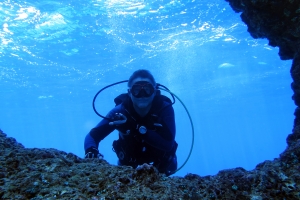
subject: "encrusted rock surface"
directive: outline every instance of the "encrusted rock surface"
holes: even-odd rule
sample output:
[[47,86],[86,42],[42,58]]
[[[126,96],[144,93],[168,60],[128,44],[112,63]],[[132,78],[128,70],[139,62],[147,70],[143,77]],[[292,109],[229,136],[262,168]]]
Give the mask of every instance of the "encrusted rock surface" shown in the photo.
[[299,199],[300,171],[299,159],[300,155],[300,139],[296,142],[291,143],[290,147],[277,159],[270,161],[266,161],[258,165],[255,170],[247,171],[241,168],[220,171],[217,175],[201,177],[194,174],[189,174],[184,177],[168,177],[159,173],[154,167],[147,165],[142,166],[137,169],[133,169],[129,167],[114,166],[109,164],[104,160],[92,159],[82,159],[73,154],[53,149],[25,148],[13,138],[7,136],[0,130],[0,199],[7,199],[91,199],[95,200],[99,199],[229,199],[247,199],[251,200],[274,199]]
[[300,0],[225,0],[230,3],[231,7],[237,12],[242,12],[241,19],[246,23],[248,27],[248,31],[252,37],[257,38],[267,38],[269,41],[269,45],[275,47],[275,46],[279,47],[279,54],[282,60],[293,59],[297,51],[299,51],[300,41]]

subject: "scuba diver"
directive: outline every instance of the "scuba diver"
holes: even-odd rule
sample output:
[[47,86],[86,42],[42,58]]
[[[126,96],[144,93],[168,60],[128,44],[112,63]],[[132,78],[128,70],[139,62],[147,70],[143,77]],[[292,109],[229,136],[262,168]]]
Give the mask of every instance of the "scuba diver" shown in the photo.
[[168,97],[161,95],[156,82],[152,74],[147,70],[140,69],[134,72],[128,80],[128,93],[122,94],[115,98],[116,105],[106,116],[101,122],[86,135],[84,143],[85,154],[85,158],[103,158],[103,155],[98,151],[99,143],[115,129],[119,131],[119,139],[113,142],[113,150],[116,154],[118,158],[118,164],[130,166],[134,168],[145,163],[150,164],[157,168],[160,173],[164,173],[168,176],[176,172],[177,166],[177,161],[176,152],[178,144],[175,140],[175,131],[176,133],[174,112],[171,101]]

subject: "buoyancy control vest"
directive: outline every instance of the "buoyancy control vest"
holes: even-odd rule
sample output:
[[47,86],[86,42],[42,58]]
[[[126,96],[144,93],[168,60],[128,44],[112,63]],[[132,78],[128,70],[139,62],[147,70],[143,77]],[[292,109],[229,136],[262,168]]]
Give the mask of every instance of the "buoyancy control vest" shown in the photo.
[[113,149],[117,155],[119,159],[120,164],[127,165],[135,167],[144,163],[151,163],[158,168],[165,168],[175,155],[177,148],[178,144],[174,140],[174,144],[171,150],[167,151],[162,150],[155,147],[145,142],[145,134],[143,133],[143,129],[154,131],[160,134],[163,134],[161,120],[159,114],[167,107],[172,105],[171,101],[167,96],[161,95],[159,89],[156,95],[153,100],[152,107],[148,114],[142,118],[135,115],[133,109],[132,102],[130,98],[127,93],[122,94],[114,99],[116,106],[122,104],[124,107],[125,113],[122,113],[127,116],[127,120],[125,124],[121,125],[116,128],[119,132],[119,139],[113,142]]

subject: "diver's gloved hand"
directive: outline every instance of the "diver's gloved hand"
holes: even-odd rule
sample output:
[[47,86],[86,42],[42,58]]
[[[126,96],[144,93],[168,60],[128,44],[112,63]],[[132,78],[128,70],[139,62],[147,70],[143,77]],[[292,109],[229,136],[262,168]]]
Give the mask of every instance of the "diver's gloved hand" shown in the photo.
[[111,122],[109,122],[109,125],[114,126],[115,126],[114,128],[118,130],[121,134],[126,135],[130,135],[131,131],[130,132],[130,128],[135,127],[137,126],[130,123],[130,122],[124,114],[120,113],[116,113],[112,115],[114,116],[110,116]]
[[98,149],[94,147],[92,147],[88,148],[85,152],[85,158],[94,158],[103,159],[104,156],[100,153],[99,153]]
[[110,124],[108,125],[117,125],[115,126],[121,125],[126,123],[127,119],[127,117],[121,113],[115,113],[112,118],[112,121],[108,123]]

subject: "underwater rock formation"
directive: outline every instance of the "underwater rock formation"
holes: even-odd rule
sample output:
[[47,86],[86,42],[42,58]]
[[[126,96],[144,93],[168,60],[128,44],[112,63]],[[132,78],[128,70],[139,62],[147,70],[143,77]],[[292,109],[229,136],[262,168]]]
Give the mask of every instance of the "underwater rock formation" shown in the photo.
[[253,38],[267,38],[269,41],[269,45],[273,47],[279,47],[279,55],[281,59],[285,60],[294,58],[296,53],[299,52],[300,42],[299,38],[300,36],[300,0],[224,0],[228,2],[235,12],[241,12],[241,18],[244,23],[248,26],[248,31]]
[[105,160],[93,159],[82,159],[71,153],[67,153],[54,149],[25,148],[13,138],[7,136],[0,129],[0,199],[31,199],[35,200],[50,199],[91,199],[95,200],[106,199],[198,199],[237,199],[241,200],[246,199],[252,200],[275,199],[300,199],[300,193],[299,192],[300,176],[299,172],[300,168],[299,158],[300,154],[300,141],[290,144],[289,148],[277,159],[270,161],[266,161],[258,165],[254,170],[250,171],[240,168],[220,171],[217,175],[201,177],[194,174],[189,174],[184,177],[167,177],[163,174],[160,174],[154,167],[147,165],[143,165],[135,169],[124,166],[115,166],[108,164]]
[[269,41],[269,45],[275,47],[279,47],[279,55],[282,60],[293,59],[291,70],[291,75],[293,79],[291,86],[294,92],[293,99],[297,107],[294,114],[295,118],[293,132],[292,134],[288,136],[287,141],[288,145],[295,143],[300,139],[300,112],[299,108],[300,102],[300,0],[247,0],[249,1],[241,0],[225,0],[229,3],[233,10],[238,13],[241,12],[241,19],[248,26],[248,31],[253,38],[267,38]]
[[[217,175],[201,177],[194,174],[189,174],[184,177],[167,177],[148,165],[144,165],[136,169],[130,167],[109,165],[105,160],[91,159],[82,159],[73,154],[53,149],[25,148],[13,138],[7,137],[0,129],[0,199],[32,199],[36,200],[43,199],[102,199],[240,199],[258,200],[269,199],[300,199],[300,162],[300,109],[296,108],[293,132],[287,139],[288,148],[276,159],[258,164],[254,170],[247,171],[242,168],[238,168],[220,171]],[[300,34],[300,0],[227,0],[236,12],[242,12],[241,17],[246,24],[251,35],[255,38],[268,38],[270,46],[278,46],[281,59],[293,59],[291,71],[293,80],[292,87],[294,91],[293,99],[296,105],[300,106],[300,44],[299,40]]]

